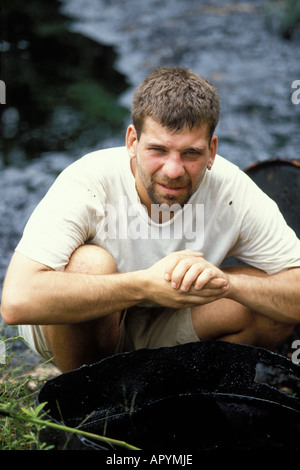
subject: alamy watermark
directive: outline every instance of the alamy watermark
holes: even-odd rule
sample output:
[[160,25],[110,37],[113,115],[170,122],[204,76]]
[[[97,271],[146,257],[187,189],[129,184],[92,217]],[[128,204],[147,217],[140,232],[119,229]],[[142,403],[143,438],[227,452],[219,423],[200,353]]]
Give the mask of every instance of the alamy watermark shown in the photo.
[[117,207],[111,204],[105,204],[98,210],[96,215],[98,220],[97,234],[96,236],[102,240],[111,239],[116,240],[133,239],[131,240],[144,239],[155,240],[186,239],[188,248],[189,243],[196,242],[199,249],[203,246],[204,240],[204,204],[186,204],[182,207],[178,204],[174,204],[170,206],[166,204],[152,204],[149,218],[146,207],[138,203],[130,205],[126,196],[121,196]]
[[2,365],[6,363],[6,349],[4,341],[0,340],[0,366],[2,363]]
[[0,80],[0,104],[6,104],[6,86],[4,81],[2,80]]
[[294,80],[292,83],[292,89],[296,89],[295,90],[292,94],[291,99],[293,104],[299,104],[300,102],[300,80]]
[[300,340],[294,340],[292,344],[292,349],[296,349],[295,350],[292,354],[291,358],[292,362],[296,364],[300,364]]

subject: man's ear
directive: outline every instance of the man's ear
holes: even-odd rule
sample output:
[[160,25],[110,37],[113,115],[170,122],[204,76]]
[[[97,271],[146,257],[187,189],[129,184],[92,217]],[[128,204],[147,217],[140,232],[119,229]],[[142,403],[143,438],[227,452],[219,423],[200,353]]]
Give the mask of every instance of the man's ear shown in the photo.
[[132,124],[128,126],[126,136],[126,145],[129,156],[131,159],[136,157],[136,152],[137,140],[137,133],[134,125]]
[[212,166],[214,162],[216,155],[217,151],[218,139],[216,135],[213,135],[211,139],[210,146],[210,165]]

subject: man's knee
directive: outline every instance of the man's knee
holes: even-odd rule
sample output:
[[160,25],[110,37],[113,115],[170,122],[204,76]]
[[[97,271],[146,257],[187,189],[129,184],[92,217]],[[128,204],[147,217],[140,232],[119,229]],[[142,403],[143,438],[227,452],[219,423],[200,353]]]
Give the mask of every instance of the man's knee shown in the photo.
[[238,303],[227,299],[221,299],[217,301],[192,310],[192,320],[196,331],[200,339],[204,340],[211,339],[227,341],[247,344],[268,349],[274,349],[281,345],[292,332],[296,325],[281,323],[275,321],[249,309]]
[[249,343],[258,347],[262,347],[267,349],[274,350],[282,345],[293,332],[296,326],[292,324],[279,322],[272,319],[264,316],[256,312],[252,312],[253,318],[253,322],[249,326],[248,331],[245,327],[244,333],[246,338],[253,338],[253,342]]
[[71,256],[68,264],[65,269],[66,272],[74,272],[88,274],[114,274],[117,270],[116,262],[111,254],[106,250],[98,246],[85,244],[76,249]]

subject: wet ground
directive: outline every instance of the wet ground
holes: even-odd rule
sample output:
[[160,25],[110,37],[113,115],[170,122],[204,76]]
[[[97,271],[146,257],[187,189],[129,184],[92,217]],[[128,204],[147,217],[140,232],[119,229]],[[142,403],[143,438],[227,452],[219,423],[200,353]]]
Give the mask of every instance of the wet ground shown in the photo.
[[[168,0],[164,1],[114,0],[63,0],[41,10],[40,2],[32,1],[30,7],[14,8],[14,1],[10,2],[13,15],[6,27],[6,41],[2,44],[1,78],[7,83],[7,105],[1,105],[2,141],[0,159],[0,280],[2,284],[9,260],[22,232],[25,222],[58,173],[72,161],[90,149],[123,144],[125,125],[129,118],[129,107],[133,89],[152,68],[165,65],[182,65],[190,68],[212,81],[218,88],[222,103],[221,119],[217,129],[219,140],[219,153],[243,168],[255,162],[271,158],[300,159],[300,105],[292,102],[292,82],[300,78],[300,36],[297,30],[287,40],[280,31],[280,22],[273,11],[267,8],[270,2],[255,0],[250,2],[240,1]],[[107,105],[93,107],[94,102]]]

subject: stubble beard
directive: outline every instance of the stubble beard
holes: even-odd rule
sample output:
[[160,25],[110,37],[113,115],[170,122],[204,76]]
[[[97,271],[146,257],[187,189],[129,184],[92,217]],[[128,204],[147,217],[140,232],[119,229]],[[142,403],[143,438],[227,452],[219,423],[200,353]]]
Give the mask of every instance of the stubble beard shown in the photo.
[[[162,194],[157,187],[158,182],[156,178],[152,178],[150,184],[146,188],[147,193],[149,197],[153,203],[163,207],[165,204],[169,207],[176,205],[179,205],[182,209],[189,200],[193,194],[190,182],[185,182],[186,189],[185,189],[183,194],[180,195]],[[159,181],[159,183],[167,187],[176,187],[176,183],[178,186],[183,185],[182,181],[171,180],[169,181]]]
[[[159,177],[155,172],[150,178],[145,173],[139,163],[138,157],[136,159],[137,169],[140,179],[146,190],[148,196],[154,205],[162,206],[162,210],[166,210],[177,205],[182,208],[187,204],[191,197],[196,192],[200,185],[202,178],[199,178],[193,185],[189,176],[180,177],[175,179],[172,179],[164,177]],[[158,189],[158,184],[161,184],[167,187],[178,187],[185,186],[185,191],[181,195],[164,194]]]

